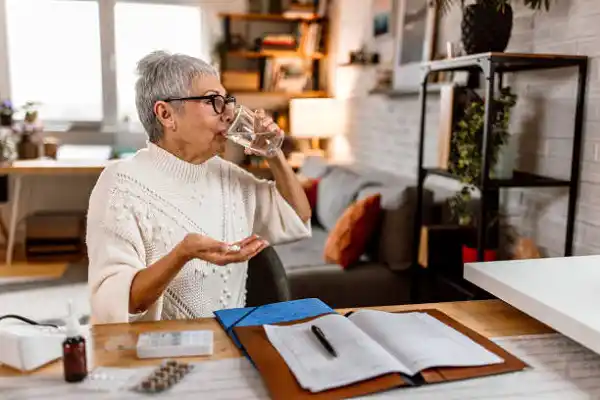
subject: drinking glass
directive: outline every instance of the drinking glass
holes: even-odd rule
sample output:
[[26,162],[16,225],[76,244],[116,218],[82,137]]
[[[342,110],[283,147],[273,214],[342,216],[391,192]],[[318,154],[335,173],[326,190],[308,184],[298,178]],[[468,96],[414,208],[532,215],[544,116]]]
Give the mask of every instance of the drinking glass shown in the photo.
[[227,131],[226,135],[230,140],[247,148],[258,154],[265,156],[270,157],[276,154],[277,150],[281,148],[284,139],[282,134],[265,131],[262,127],[261,118],[256,115],[256,112],[243,105],[236,105],[234,112],[234,117],[231,125]]

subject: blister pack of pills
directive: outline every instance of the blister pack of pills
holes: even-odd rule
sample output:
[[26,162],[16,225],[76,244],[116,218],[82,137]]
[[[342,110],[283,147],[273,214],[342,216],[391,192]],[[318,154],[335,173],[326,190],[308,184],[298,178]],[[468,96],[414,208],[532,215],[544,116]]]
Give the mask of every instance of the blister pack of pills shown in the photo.
[[133,387],[134,391],[145,393],[157,393],[167,390],[179,382],[193,369],[193,365],[173,360],[169,360],[154,370]]

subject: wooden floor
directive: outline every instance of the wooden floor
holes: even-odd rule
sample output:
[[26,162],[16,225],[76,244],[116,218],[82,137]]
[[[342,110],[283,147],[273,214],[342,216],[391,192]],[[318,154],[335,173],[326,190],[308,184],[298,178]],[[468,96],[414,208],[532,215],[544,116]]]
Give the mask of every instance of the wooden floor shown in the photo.
[[82,256],[58,256],[30,259],[26,259],[24,249],[17,247],[15,250],[14,261],[9,267],[2,262],[5,258],[5,249],[0,250],[0,280],[7,278],[60,278],[65,272],[70,262],[82,260]]

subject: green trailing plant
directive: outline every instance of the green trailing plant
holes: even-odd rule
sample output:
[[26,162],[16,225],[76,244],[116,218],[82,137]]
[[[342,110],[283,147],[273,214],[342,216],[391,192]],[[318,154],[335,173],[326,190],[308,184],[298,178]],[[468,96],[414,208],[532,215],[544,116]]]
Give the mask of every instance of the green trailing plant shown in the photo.
[[[432,0],[441,12],[443,14],[447,13],[452,6],[456,3],[460,4],[463,9],[466,1],[464,0]],[[523,2],[524,5],[531,9],[536,10],[541,10],[543,7],[547,12],[550,8],[551,0],[518,0]],[[514,0],[475,0],[479,3],[485,3],[497,6],[499,10],[503,10],[503,7],[518,1]]]
[[[450,200],[450,206],[454,218],[463,226],[472,225],[474,219],[469,206],[471,202],[473,193],[477,190],[477,183],[481,181],[482,169],[482,155],[483,147],[482,142],[485,119],[485,104],[481,98],[477,97],[469,102],[462,119],[458,122],[457,127],[452,136],[452,147],[455,155],[449,165],[450,172],[457,176],[462,184],[461,188]],[[510,87],[501,88],[498,98],[493,100],[491,120],[492,120],[492,130],[489,140],[491,140],[490,175],[493,179],[493,170],[497,163],[501,148],[507,143],[510,135],[508,131],[510,119],[511,110],[516,104],[517,96],[513,94]]]

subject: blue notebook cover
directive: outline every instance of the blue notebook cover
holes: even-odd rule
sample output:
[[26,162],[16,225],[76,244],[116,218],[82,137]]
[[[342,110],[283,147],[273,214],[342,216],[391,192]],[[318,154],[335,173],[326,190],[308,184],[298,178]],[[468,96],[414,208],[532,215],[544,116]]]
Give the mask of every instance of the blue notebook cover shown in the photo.
[[319,299],[315,298],[309,298],[269,304],[256,307],[237,308],[220,310],[214,312],[217,320],[232,339],[238,348],[242,347],[232,330],[233,326],[252,326],[288,322],[335,312],[332,308]]

